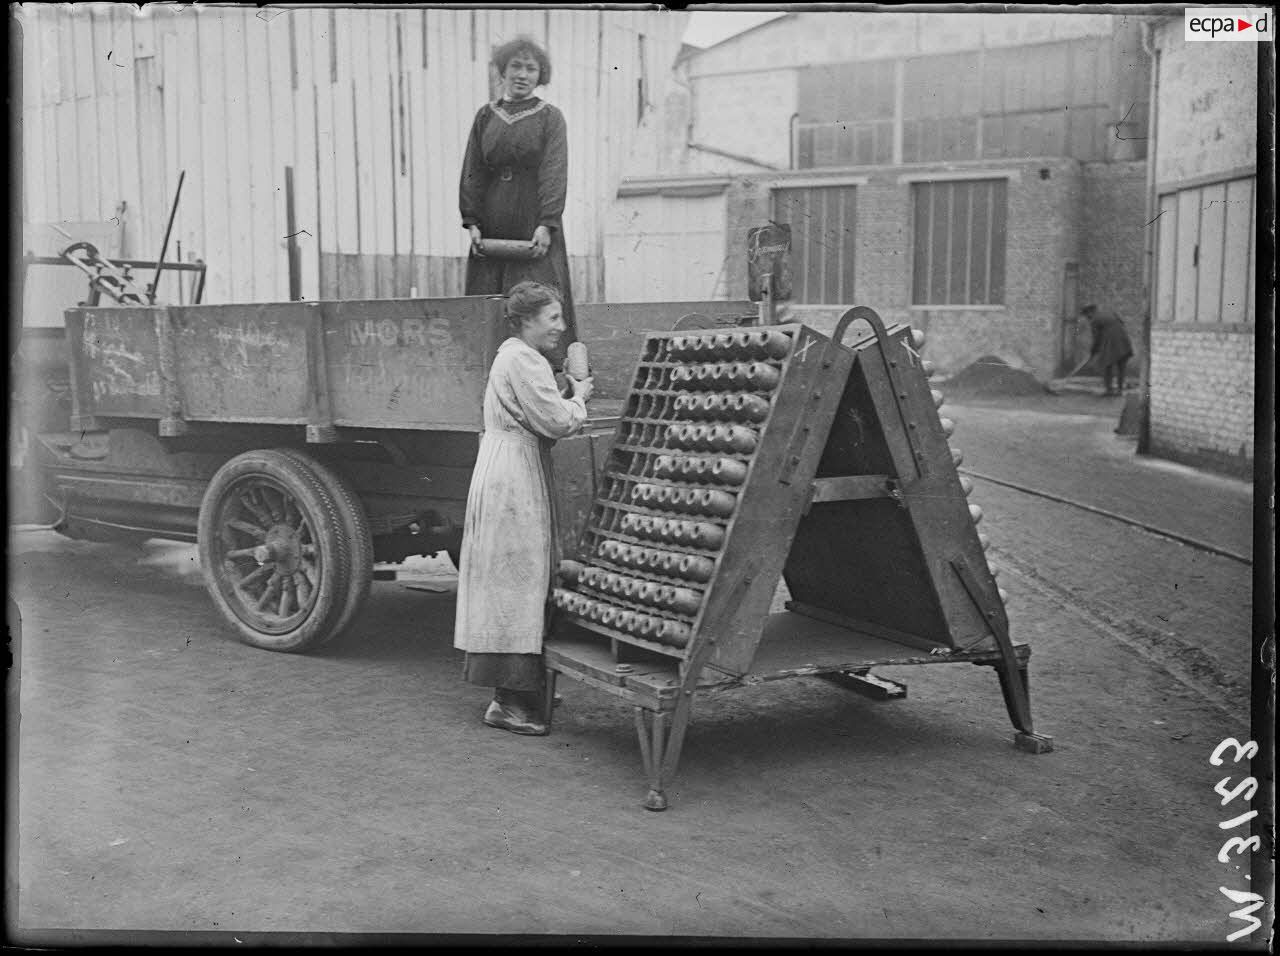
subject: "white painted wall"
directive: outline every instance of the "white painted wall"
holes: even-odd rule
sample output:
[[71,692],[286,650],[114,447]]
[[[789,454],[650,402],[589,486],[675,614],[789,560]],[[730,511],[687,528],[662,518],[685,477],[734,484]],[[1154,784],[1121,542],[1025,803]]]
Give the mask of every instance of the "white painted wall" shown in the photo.
[[22,32],[24,222],[115,222],[120,256],[153,258],[158,252],[180,169],[187,172],[170,252],[208,261],[207,302],[283,299],[288,294],[284,168],[293,167],[304,296],[317,296],[320,252],[451,257],[466,255],[465,235],[458,222],[457,183],[465,139],[476,110],[490,96],[488,59],[492,45],[524,32],[548,46],[554,82],[540,92],[567,117],[571,178],[564,226],[571,256],[601,256],[604,218],[635,137],[642,37],[650,102],[661,102],[688,14],[652,11],[541,9],[402,9],[209,7],[109,4],[20,4],[15,15]]
[[724,194],[694,198],[654,195],[618,198],[610,213],[605,231],[606,297],[611,302],[707,300],[727,297],[724,266],[726,218]]

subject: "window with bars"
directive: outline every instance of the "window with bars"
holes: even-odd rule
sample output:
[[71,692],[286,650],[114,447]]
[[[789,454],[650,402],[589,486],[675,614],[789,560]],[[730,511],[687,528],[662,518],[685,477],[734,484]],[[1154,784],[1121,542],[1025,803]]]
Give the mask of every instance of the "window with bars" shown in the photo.
[[1166,193],[1160,196],[1155,320],[1174,323],[1245,324],[1254,322],[1256,177],[1249,176]]
[[821,186],[778,189],[773,193],[774,221],[791,225],[792,235],[791,271],[792,275],[792,301],[798,304],[847,304],[853,302],[856,224],[855,186]]
[[942,305],[1004,305],[1005,283],[1007,182],[1003,179],[919,182],[913,186],[914,222],[914,242],[912,304],[919,306]]

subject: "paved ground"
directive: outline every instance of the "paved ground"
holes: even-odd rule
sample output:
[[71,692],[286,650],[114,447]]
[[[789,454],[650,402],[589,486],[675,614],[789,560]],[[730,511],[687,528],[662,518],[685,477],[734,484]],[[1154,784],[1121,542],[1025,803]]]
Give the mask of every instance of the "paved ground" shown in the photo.
[[[983,506],[1016,637],[1032,644],[1032,702],[1038,729],[1056,737],[1056,752],[1035,757],[1015,750],[993,672],[965,665],[885,669],[911,686],[908,699],[879,705],[810,678],[779,682],[700,701],[667,813],[647,813],[631,715],[610,699],[568,681],[552,736],[520,739],[480,724],[485,694],[460,682],[450,639],[453,580],[447,560],[417,562],[410,581],[380,582],[355,631],[321,656],[275,655],[235,643],[204,598],[190,548],[152,541],[141,551],[20,534],[11,547],[11,591],[23,612],[18,779],[17,925],[28,931],[56,927],[226,931],[247,942],[266,931],[699,935],[873,939],[1221,941],[1237,924],[1218,886],[1246,889],[1245,870],[1216,861],[1225,816],[1212,787],[1226,772],[1206,759],[1224,736],[1248,737],[1249,568],[1232,561],[991,483],[979,482],[972,498]],[[1250,489],[1191,471],[1134,462],[1105,405],[1091,414],[1061,403],[1034,407],[971,404],[952,408],[968,468],[1012,481],[1049,483],[1117,510],[1144,508],[1155,524],[1240,547]]]

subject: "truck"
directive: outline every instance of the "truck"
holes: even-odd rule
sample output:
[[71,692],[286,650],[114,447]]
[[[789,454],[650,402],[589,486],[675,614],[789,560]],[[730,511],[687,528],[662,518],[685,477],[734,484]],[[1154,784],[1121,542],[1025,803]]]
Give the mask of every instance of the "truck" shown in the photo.
[[[112,262],[81,242],[56,257],[25,257],[23,287],[62,290],[27,300],[12,369],[11,522],[39,523],[69,537],[108,540],[160,537],[196,543],[208,594],[220,615],[242,642],[271,651],[302,652],[324,645],[347,629],[368,596],[375,566],[445,552],[458,562],[470,477],[483,427],[482,401],[489,365],[506,333],[502,297],[486,296],[219,304],[202,304],[203,265],[169,264],[169,283],[190,274],[189,302],[164,305],[130,278],[156,263]],[[593,417],[580,435],[558,443],[553,453],[562,546],[570,554],[594,499],[599,470],[644,330],[669,329],[686,316],[732,326],[756,314],[750,301],[579,304],[577,321],[597,378]],[[89,273],[89,295],[77,301],[53,303],[81,273]]]

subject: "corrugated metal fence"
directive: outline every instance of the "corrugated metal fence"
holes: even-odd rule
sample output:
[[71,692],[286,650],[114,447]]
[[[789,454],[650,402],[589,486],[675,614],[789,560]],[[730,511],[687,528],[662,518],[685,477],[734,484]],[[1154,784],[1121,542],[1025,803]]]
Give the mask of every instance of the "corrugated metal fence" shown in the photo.
[[464,143],[475,112],[491,95],[488,61],[492,46],[523,32],[546,45],[553,62],[553,83],[540,92],[564,112],[569,130],[570,183],[565,223],[577,299],[603,298],[603,224],[646,102],[657,103],[677,51],[687,15],[667,12],[546,9],[271,9],[108,4],[24,5],[18,9],[23,35],[24,218],[28,223],[110,221],[120,230],[120,256],[153,257],[158,251],[180,169],[187,172],[169,255],[208,261],[207,302],[284,300],[290,296],[336,298],[461,294],[466,242],[457,211],[457,183]]

